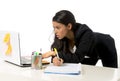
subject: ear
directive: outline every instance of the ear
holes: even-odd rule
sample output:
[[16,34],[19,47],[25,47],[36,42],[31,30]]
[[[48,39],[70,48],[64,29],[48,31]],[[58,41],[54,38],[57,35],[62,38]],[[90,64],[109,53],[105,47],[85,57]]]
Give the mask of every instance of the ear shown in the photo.
[[72,28],[72,24],[70,22],[67,26],[67,27],[70,31]]

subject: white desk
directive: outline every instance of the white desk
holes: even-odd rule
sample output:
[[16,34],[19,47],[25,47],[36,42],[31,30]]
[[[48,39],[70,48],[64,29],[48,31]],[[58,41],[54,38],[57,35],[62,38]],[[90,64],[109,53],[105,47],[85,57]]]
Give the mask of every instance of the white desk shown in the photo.
[[17,65],[13,65],[11,64],[0,60],[0,81],[117,81],[118,79],[119,77],[120,79],[120,69],[108,68],[104,67],[92,66],[86,65],[82,65],[82,74],[80,75],[67,75],[51,74],[44,74],[44,72],[43,72],[44,70],[35,70],[30,68],[32,67],[26,67],[26,68],[15,66]]

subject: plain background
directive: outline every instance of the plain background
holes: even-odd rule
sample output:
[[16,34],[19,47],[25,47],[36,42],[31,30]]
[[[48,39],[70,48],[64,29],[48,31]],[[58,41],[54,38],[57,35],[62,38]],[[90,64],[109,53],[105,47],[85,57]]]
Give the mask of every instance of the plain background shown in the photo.
[[[31,51],[39,51],[41,47],[42,48],[42,52],[45,52],[50,50],[50,46],[52,42],[53,38],[52,39],[53,32],[52,34],[53,29],[52,24],[52,18],[56,12],[57,12],[64,9],[69,10],[75,15],[76,21],[83,24],[87,24],[93,31],[98,32],[109,34],[115,39],[116,47],[118,55],[118,59],[120,55],[120,34],[119,30],[120,24],[120,1],[118,0],[0,0],[0,31],[15,31],[20,32],[21,42],[21,48],[23,53],[29,55],[33,52]],[[119,65],[120,67],[120,62]]]

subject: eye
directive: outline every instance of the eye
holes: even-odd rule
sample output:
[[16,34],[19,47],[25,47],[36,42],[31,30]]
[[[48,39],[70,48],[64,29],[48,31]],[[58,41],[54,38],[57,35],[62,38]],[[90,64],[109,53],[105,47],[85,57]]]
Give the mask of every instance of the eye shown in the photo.
[[57,26],[58,27],[54,27],[54,31],[55,29],[59,30],[61,28]]
[[56,29],[60,29],[60,27],[56,27]]

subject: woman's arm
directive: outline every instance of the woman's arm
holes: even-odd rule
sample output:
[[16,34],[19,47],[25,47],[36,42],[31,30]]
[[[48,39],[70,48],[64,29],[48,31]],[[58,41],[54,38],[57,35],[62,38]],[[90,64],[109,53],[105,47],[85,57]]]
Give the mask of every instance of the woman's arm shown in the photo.
[[55,56],[57,54],[53,51],[49,51],[47,52],[43,54],[42,53],[42,58],[47,58],[53,56]]
[[83,33],[85,34],[81,34],[83,35],[78,39],[81,39],[77,41],[77,48],[75,52],[75,53],[78,57],[80,62],[84,59],[85,56],[91,54],[92,50],[92,49],[94,46],[94,35],[92,31],[91,30],[87,30]]
[[63,59],[56,57],[56,53],[54,51],[51,51],[47,52],[43,54],[42,55],[43,60],[45,58],[51,57],[51,55],[53,59],[52,60],[52,61],[55,66],[59,66],[63,64]]

